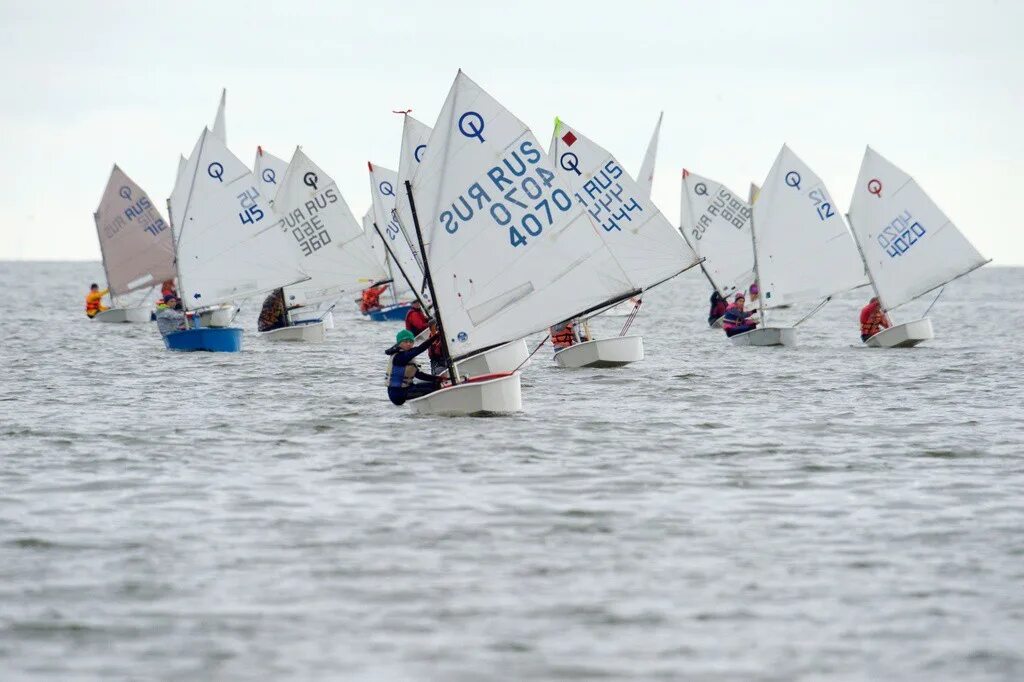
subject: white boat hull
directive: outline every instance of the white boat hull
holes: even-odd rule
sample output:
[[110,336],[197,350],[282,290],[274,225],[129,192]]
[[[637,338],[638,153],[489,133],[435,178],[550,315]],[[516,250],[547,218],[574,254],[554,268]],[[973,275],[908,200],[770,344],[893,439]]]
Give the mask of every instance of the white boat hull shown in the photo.
[[529,351],[525,339],[520,339],[489,350],[483,353],[467,358],[456,363],[458,373],[464,377],[478,376],[497,373],[511,372],[519,368],[529,358]]
[[313,313],[299,314],[292,313],[291,318],[294,324],[308,324],[315,323],[319,321],[323,322],[325,329],[335,329],[333,313],[329,311],[321,317],[313,311]]
[[930,319],[925,318],[901,324],[883,330],[868,338],[865,343],[868,347],[891,348],[905,348],[915,346],[923,342],[934,338],[933,328]]
[[139,323],[150,322],[152,319],[152,311],[148,308],[112,308],[95,315],[93,319],[99,322],[110,323]]
[[796,327],[766,327],[751,330],[728,338],[735,346],[760,346],[764,347],[775,346],[793,346],[797,345]]
[[522,408],[520,373],[516,372],[505,376],[475,382],[463,383],[436,391],[428,395],[405,402],[414,414],[423,415],[456,416],[469,416],[485,414],[500,414],[520,412]]
[[644,359],[643,341],[641,336],[622,336],[583,342],[557,351],[554,355],[554,359],[558,366],[564,368],[579,368],[588,367],[599,368],[621,366]]
[[258,336],[268,341],[295,341],[311,343],[324,343],[326,336],[326,327],[324,321],[290,325],[289,326],[265,332],[260,332]]
[[201,325],[205,327],[230,327],[238,308],[234,306],[227,306],[209,309],[201,312],[200,315]]

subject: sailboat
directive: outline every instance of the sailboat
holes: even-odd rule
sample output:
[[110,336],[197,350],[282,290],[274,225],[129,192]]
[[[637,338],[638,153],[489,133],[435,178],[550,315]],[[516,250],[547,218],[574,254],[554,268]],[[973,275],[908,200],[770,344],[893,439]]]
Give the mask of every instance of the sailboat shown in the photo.
[[[622,289],[633,292],[637,299],[633,317],[640,306],[639,294],[672,278],[697,265],[699,260],[678,231],[660,212],[642,186],[636,183],[609,152],[592,141],[576,128],[557,119],[549,154],[556,159],[560,179],[568,185],[610,253],[614,263],[604,274],[611,280],[618,280]],[[617,337],[584,340],[559,350],[554,354],[555,363],[564,368],[619,366],[642,360],[644,356],[642,336],[626,334],[633,319],[629,317]]]
[[372,204],[371,208],[373,231],[382,242],[388,255],[387,262],[388,277],[391,281],[390,290],[391,303],[365,313],[372,321],[404,321],[411,308],[411,300],[415,298],[422,302],[421,294],[416,289],[423,284],[421,269],[405,234],[401,229],[394,211],[398,191],[397,172],[368,161],[368,167]]
[[328,310],[307,319],[292,319],[289,314],[288,326],[261,333],[260,337],[270,340],[321,342],[325,339],[326,319],[334,305],[342,296],[362,289],[368,283],[381,278],[383,273],[364,237],[363,230],[353,215],[334,180],[310,159],[298,146],[278,181],[279,187],[271,204],[277,229],[296,253],[299,267],[308,277],[304,282],[284,287],[283,294],[287,305],[307,307],[329,304]]
[[[660,112],[654,131],[650,140],[637,176],[637,183],[644,195],[649,198],[652,196],[653,184],[660,133],[664,112]],[[639,299],[628,299],[602,314],[606,317],[634,317],[634,311],[638,312],[637,305]]]
[[[888,312],[935,290],[973,271],[990,262],[980,254],[912,177],[867,146],[848,214],[853,234],[872,286],[884,312]],[[934,301],[923,317],[884,329],[864,341],[870,347],[912,347],[935,337],[928,314]]]
[[[681,233],[702,260],[701,269],[714,290],[727,300],[737,293],[745,291],[748,285],[754,281],[753,254],[751,248],[751,206],[723,184],[684,169],[682,173],[681,214]],[[720,328],[723,320],[719,318],[709,321],[710,328]]]
[[174,249],[171,231],[145,192],[115,164],[94,217],[101,250],[104,269],[113,307],[96,314],[93,319],[101,322],[130,323],[150,322],[151,318],[151,305],[128,305],[124,298],[130,293],[142,290],[149,292],[164,281],[174,277]]
[[297,252],[286,240],[287,236],[278,228],[267,199],[258,192],[254,175],[209,129],[203,129],[185,169],[188,190],[184,198],[175,246],[179,290],[184,309],[192,313],[194,327],[163,336],[166,347],[171,350],[240,351],[243,331],[235,327],[205,327],[197,314],[212,306],[219,306],[305,280],[308,276],[299,268]]
[[[185,207],[185,203],[191,188],[191,177],[186,175],[188,158],[180,154],[174,185],[171,193],[167,200],[168,216],[174,241],[178,240],[180,223]],[[200,315],[203,327],[229,327],[238,313],[238,307],[232,302],[219,306],[213,306],[203,309]],[[214,120],[209,133],[226,146],[226,88],[222,90]]]
[[[751,229],[755,278],[761,293],[760,305],[761,327],[728,337],[734,345],[769,346],[791,346],[796,344],[798,326],[818,311],[835,295],[867,284],[864,270],[850,232],[822,180],[784,144],[753,206]],[[819,305],[792,326],[768,326],[767,312],[775,308],[821,298]]]
[[453,415],[518,412],[523,407],[519,371],[462,379],[454,362],[545,329],[556,322],[610,306],[636,292],[605,276],[606,269],[614,265],[606,246],[596,234],[582,206],[572,200],[570,190],[554,172],[552,162],[526,125],[460,71],[455,79],[427,144],[429,151],[399,197],[399,216],[409,216],[424,260],[424,271],[453,385],[405,403],[416,413]]

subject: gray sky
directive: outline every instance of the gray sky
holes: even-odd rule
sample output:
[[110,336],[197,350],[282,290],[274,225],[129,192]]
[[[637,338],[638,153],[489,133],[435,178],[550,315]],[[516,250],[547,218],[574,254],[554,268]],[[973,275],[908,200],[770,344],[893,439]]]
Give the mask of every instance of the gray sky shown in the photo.
[[615,154],[635,175],[660,109],[665,112],[653,197],[671,221],[678,221],[681,167],[720,180],[744,195],[750,180],[762,181],[784,141],[822,177],[842,209],[846,209],[866,143],[914,176],[979,249],[998,264],[1024,264],[1024,235],[1012,204],[1024,176],[1024,144],[1020,113],[1024,104],[1024,2],[873,2],[451,2],[23,2],[0,0],[0,156],[1,259],[99,259],[92,215],[115,161],[163,207],[172,186],[179,153],[189,153],[204,125],[211,125],[222,86],[228,88],[227,139],[236,156],[251,164],[257,144],[288,160],[296,144],[335,178],[357,216],[369,206],[366,160],[396,168],[402,120],[390,111],[407,108],[431,126],[459,67],[528,124],[546,145],[556,113]]

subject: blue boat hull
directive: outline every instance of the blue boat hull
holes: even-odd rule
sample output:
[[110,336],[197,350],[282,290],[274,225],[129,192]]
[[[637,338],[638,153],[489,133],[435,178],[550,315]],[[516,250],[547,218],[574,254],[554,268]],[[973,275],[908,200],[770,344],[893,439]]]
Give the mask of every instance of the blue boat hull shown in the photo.
[[406,316],[411,309],[411,305],[405,304],[401,304],[393,306],[387,307],[371,311],[367,314],[372,321],[404,321]]
[[235,352],[240,351],[242,346],[242,329],[238,328],[218,327],[214,328],[205,327],[175,332],[163,337],[167,350],[186,351]]

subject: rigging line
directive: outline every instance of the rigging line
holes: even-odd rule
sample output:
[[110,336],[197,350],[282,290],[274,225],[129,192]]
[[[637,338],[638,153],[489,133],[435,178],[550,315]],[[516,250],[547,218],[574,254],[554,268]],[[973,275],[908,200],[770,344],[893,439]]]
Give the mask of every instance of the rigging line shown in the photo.
[[939,291],[939,292],[933,301],[928,307],[925,311],[922,317],[926,317],[934,305],[936,304],[943,292],[945,287],[943,286]]
[[806,315],[794,324],[793,327],[795,328],[818,312],[830,301],[832,297],[830,296],[824,299],[814,308]]
[[635,319],[642,304],[642,298],[639,298],[627,319],[619,335],[621,337],[625,335]]
[[547,335],[541,342],[528,356],[522,363],[512,370],[512,373],[519,371],[540,349],[550,338],[550,335]]

